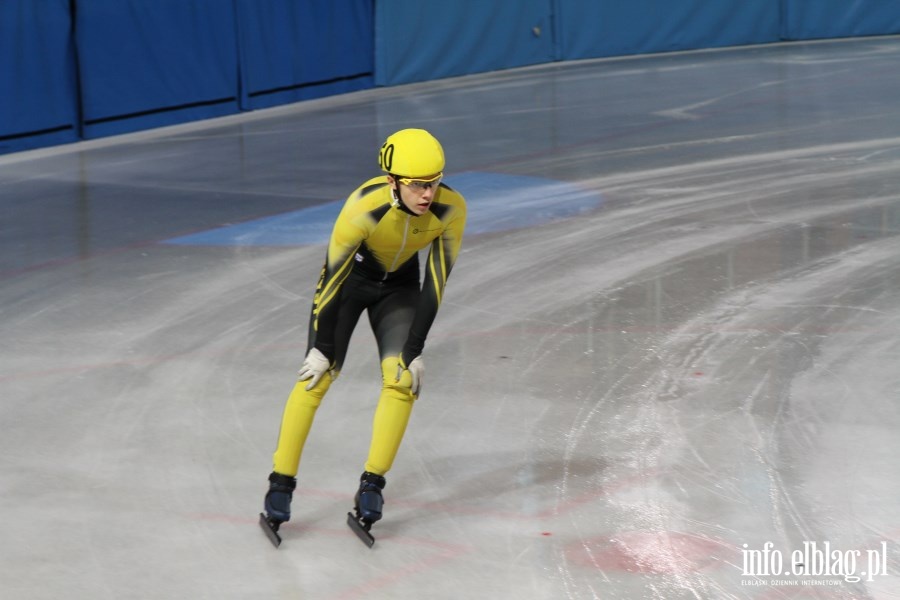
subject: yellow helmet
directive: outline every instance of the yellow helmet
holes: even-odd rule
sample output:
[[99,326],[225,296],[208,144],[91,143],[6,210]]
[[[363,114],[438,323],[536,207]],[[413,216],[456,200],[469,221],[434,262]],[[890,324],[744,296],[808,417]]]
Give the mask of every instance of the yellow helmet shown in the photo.
[[411,178],[428,177],[442,172],[445,165],[445,159],[441,144],[428,132],[422,129],[403,129],[389,136],[381,147],[379,154],[379,164],[382,170],[390,174]]

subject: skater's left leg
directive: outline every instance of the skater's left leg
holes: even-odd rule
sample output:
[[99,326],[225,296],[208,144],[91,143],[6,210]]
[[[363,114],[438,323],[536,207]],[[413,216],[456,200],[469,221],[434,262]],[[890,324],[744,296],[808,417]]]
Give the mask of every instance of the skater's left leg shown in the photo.
[[398,381],[397,377],[399,361],[396,356],[382,361],[383,385],[374,419],[372,439],[369,454],[355,499],[356,516],[368,532],[368,526],[382,518],[383,499],[382,492],[386,484],[384,476],[391,468],[406,430],[416,396],[411,392],[411,375],[404,369]]
[[382,361],[383,386],[374,417],[372,438],[369,454],[355,499],[357,514],[365,523],[371,524],[381,519],[383,503],[382,491],[386,484],[384,476],[392,466],[405,433],[416,396],[411,391],[411,375],[404,369],[400,381],[396,381],[399,362],[397,356]]
[[365,467],[366,472],[382,476],[391,469],[405,433],[416,397],[411,391],[411,374],[404,369],[399,381],[396,381],[399,363],[398,356],[393,356],[382,361],[382,370],[383,384],[374,418],[371,444]]
[[[420,294],[418,281],[395,287],[368,310],[370,323],[375,335],[381,360],[382,386],[374,418],[371,445],[365,468],[366,472],[382,476],[391,469],[405,432],[416,396],[411,392],[412,378],[408,370],[399,368],[399,358],[410,331],[415,316]],[[401,375],[398,381],[398,369]]]
[[391,468],[405,433],[416,397],[411,391],[412,379],[409,371],[399,368],[399,356],[413,320],[419,295],[418,283],[414,282],[394,289],[369,309],[370,322],[377,341],[381,358],[382,387],[373,421],[372,437],[368,456],[355,500],[357,516],[366,528],[382,517],[383,498],[381,493],[386,483],[384,476]]

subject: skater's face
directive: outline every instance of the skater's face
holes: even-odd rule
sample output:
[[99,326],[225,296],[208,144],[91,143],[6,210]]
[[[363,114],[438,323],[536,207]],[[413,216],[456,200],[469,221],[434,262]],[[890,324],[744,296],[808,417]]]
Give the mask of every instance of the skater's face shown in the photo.
[[438,173],[427,177],[413,179],[388,177],[389,182],[394,189],[406,208],[416,215],[421,215],[426,213],[435,197],[443,173]]

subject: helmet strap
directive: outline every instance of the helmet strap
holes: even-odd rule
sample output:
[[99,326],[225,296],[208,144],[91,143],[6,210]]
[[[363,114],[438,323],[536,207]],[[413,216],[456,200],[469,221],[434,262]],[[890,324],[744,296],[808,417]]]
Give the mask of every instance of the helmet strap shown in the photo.
[[400,197],[400,186],[399,177],[393,174],[388,174],[394,179],[394,187],[391,188],[392,203],[391,201],[391,206],[411,215],[416,216],[405,204]]

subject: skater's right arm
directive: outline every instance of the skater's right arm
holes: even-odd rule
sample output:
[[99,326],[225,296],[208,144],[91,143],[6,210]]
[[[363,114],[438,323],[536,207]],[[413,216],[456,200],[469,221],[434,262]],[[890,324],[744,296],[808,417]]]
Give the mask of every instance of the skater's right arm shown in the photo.
[[329,243],[326,258],[315,293],[311,318],[311,326],[314,338],[314,346],[333,363],[335,357],[334,332],[341,289],[353,266],[354,257],[360,246],[377,223],[373,218],[366,201],[366,191],[372,188],[372,179],[349,196],[336,220]]

